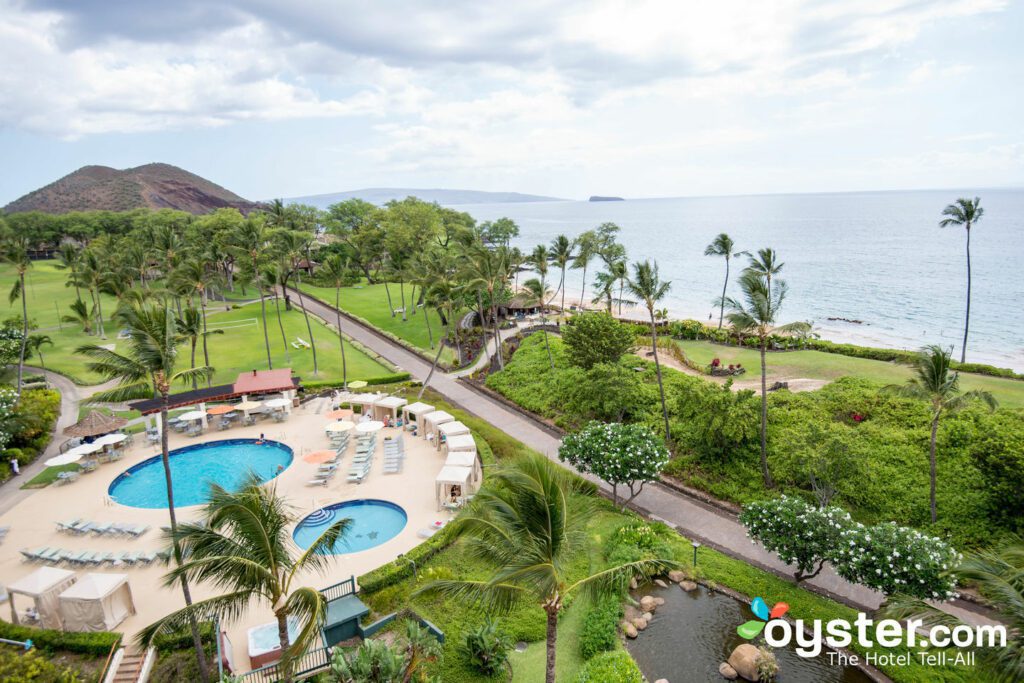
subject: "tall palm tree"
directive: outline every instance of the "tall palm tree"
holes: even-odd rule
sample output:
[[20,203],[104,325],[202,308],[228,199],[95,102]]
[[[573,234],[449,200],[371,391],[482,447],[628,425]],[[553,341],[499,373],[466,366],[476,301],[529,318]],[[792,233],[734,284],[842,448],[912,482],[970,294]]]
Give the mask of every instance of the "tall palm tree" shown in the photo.
[[[218,329],[207,331],[201,313],[193,305],[187,305],[184,310],[182,317],[176,321],[181,338],[190,344],[190,367],[194,369],[196,365],[196,354],[198,342],[202,339],[205,355],[206,351],[206,337],[210,334],[223,334],[224,330]],[[198,387],[198,376],[192,376],[192,387],[195,391]],[[207,376],[208,384],[212,378],[212,374]],[[206,367],[209,367],[208,356],[206,356]]]
[[546,325],[547,320],[545,311],[547,303],[551,294],[547,287],[546,278],[547,270],[545,266],[538,271],[541,277],[528,279],[523,286],[529,301],[539,308],[541,317],[543,335],[551,370],[555,367],[549,341]]
[[644,304],[649,313],[652,338],[652,346],[663,413],[666,442],[671,442],[671,433],[661,370],[657,350],[657,336],[656,309],[657,305],[665,296],[671,288],[671,282],[660,280],[657,262],[644,261],[640,263],[633,263],[633,276],[629,280],[627,285],[631,294]]
[[[199,300],[199,309],[201,321],[201,331],[202,347],[205,365],[210,366],[207,338],[206,302],[209,289],[217,286],[223,281],[220,274],[210,268],[213,264],[203,253],[194,253],[187,256],[171,275],[171,280],[176,287],[186,292],[190,299],[195,294]],[[222,333],[222,329],[217,332]]]
[[[173,312],[165,300],[161,305],[141,307],[127,306],[118,311],[117,316],[124,328],[128,330],[127,353],[123,354],[94,344],[80,346],[75,352],[92,359],[87,364],[88,369],[108,380],[116,380],[118,384],[115,388],[95,394],[91,399],[96,402],[122,402],[133,399],[160,398],[161,459],[163,464],[171,529],[174,536],[174,558],[178,566],[182,564],[182,550],[176,536],[178,526],[174,503],[172,474],[170,466],[167,426],[170,389],[173,382],[190,383],[194,378],[203,379],[214,372],[212,368],[206,367],[178,370],[178,349],[181,338]],[[203,682],[208,680],[207,666],[197,624],[193,617],[189,624]],[[182,574],[180,582],[186,606],[193,604],[187,577]]]
[[539,605],[546,613],[546,683],[555,683],[555,674],[558,618],[566,603],[578,594],[601,597],[622,592],[631,578],[645,578],[672,568],[676,563],[663,559],[644,560],[616,565],[574,580],[568,576],[568,570],[588,544],[587,525],[597,508],[595,499],[575,494],[576,480],[568,472],[541,455],[535,454],[520,458],[493,474],[489,484],[476,495],[470,507],[452,523],[454,533],[468,542],[468,550],[476,557],[495,566],[494,574],[487,580],[439,580],[424,586],[419,592],[469,601],[489,611],[506,611],[524,601]]
[[101,293],[105,285],[105,267],[96,248],[89,248],[84,252],[80,266],[80,273],[83,282],[89,291],[93,301],[93,309],[96,313],[97,325],[101,339],[106,339]]
[[582,285],[580,297],[580,304],[582,305],[586,302],[585,294],[587,270],[590,262],[598,252],[599,246],[596,234],[593,230],[588,230],[579,235],[576,239],[576,243],[577,251],[571,267],[574,269],[582,269]]
[[[769,275],[747,268],[739,278],[739,284],[743,296],[742,300],[728,298],[725,303],[730,309],[729,318],[731,326],[738,334],[752,334],[758,338],[761,364],[761,397],[760,452],[762,475],[766,487],[771,489],[774,485],[767,461],[767,406],[766,353],[768,341],[773,332],[784,333],[798,332],[810,326],[808,322],[800,322],[776,326],[777,319],[788,290],[785,280],[777,280],[773,292],[769,283]],[[772,250],[766,248],[761,254],[769,253],[774,257]]]
[[81,258],[81,249],[76,245],[70,242],[63,242],[60,246],[58,253],[58,262],[55,267],[60,270],[69,270],[66,286],[74,286],[76,293],[76,299],[81,299],[80,288],[80,282],[78,268]]
[[[278,670],[284,682],[292,682],[294,663],[317,639],[326,619],[328,602],[317,589],[296,585],[298,577],[308,571],[324,573],[332,561],[331,549],[352,524],[348,518],[332,522],[309,547],[296,554],[290,529],[298,519],[292,507],[276,493],[276,485],[266,486],[254,475],[238,492],[231,492],[213,483],[200,523],[184,523],[170,534],[174,545],[181,548],[187,559],[164,576],[168,586],[180,581],[207,582],[223,592],[219,595],[191,604],[164,617],[141,630],[136,640],[148,647],[159,633],[175,631],[187,623],[216,616],[229,621],[238,618],[257,602],[270,606],[276,618],[282,653]],[[288,629],[288,617],[299,620],[301,629],[292,643]]]
[[350,260],[337,252],[328,256],[321,266],[320,271],[335,289],[335,303],[336,323],[339,339],[339,346],[341,354],[343,379],[343,390],[347,390],[347,365],[345,351],[344,335],[341,326],[340,295],[350,264]]
[[961,363],[966,362],[966,352],[968,337],[971,297],[971,269],[970,246],[971,228],[982,218],[984,210],[980,205],[980,198],[976,197],[974,199],[960,198],[954,203],[946,206],[941,215],[947,217],[939,221],[939,226],[943,228],[951,226],[964,226],[966,233],[967,294],[964,336],[961,358]]
[[261,217],[257,216],[250,216],[233,232],[226,237],[226,245],[229,251],[236,253],[240,259],[244,259],[244,263],[260,298],[261,314],[268,365],[268,369],[273,369],[267,324],[266,307],[266,302],[262,285],[262,268],[266,261],[266,250],[271,238],[270,233]]
[[746,270],[753,272],[764,277],[766,284],[766,293],[770,299],[773,278],[780,273],[785,264],[779,261],[777,252],[770,248],[762,248],[754,255],[748,254],[749,262]]
[[727,288],[730,274],[730,259],[744,255],[751,256],[746,251],[734,252],[735,248],[735,243],[729,235],[723,232],[716,236],[714,240],[705,248],[704,255],[709,256],[717,256],[724,257],[726,266],[725,279],[723,285],[722,295],[719,300],[720,310],[720,317],[718,328],[720,330],[723,324],[725,303]]
[[[486,293],[489,306],[499,367],[504,368],[498,319],[498,305],[506,292],[509,272],[508,249],[502,246],[492,250],[480,244],[472,247],[466,254],[465,269],[466,286],[477,291],[480,299],[481,314],[483,314],[482,294]],[[482,324],[486,325],[486,319],[481,315]]]
[[278,291],[283,291],[282,269],[278,263],[270,263],[264,266],[262,277],[263,281],[269,284],[274,295],[273,299],[274,303],[275,312],[282,340],[283,347],[286,358],[290,363],[290,354],[288,344],[287,336],[285,332],[280,304],[281,296],[278,296]]
[[[1019,537],[1011,542],[1000,544],[992,548],[975,552],[964,558],[958,566],[950,569],[950,573],[962,581],[970,582],[996,612],[996,621],[1007,626],[1008,635],[1005,647],[996,648],[976,646],[978,667],[994,683],[1013,683],[1024,679],[1024,583],[1020,580],[1024,573],[1024,544]],[[881,612],[885,617],[899,620],[920,619],[926,629],[941,625],[951,629],[962,625],[973,626],[923,600],[903,595],[893,595],[883,604]]]
[[[462,298],[467,288],[466,284],[459,276],[454,258],[449,251],[431,250],[423,260],[423,279],[421,286],[425,294],[425,318],[428,313],[426,308],[431,306],[436,310],[443,325],[447,328],[445,337],[454,339],[458,361],[462,361],[462,354],[458,331],[457,308],[457,301]],[[442,340],[435,355],[431,368],[418,393],[417,401],[422,397],[436,369],[444,344]]]
[[937,521],[936,487],[937,475],[936,452],[938,427],[942,416],[956,413],[974,402],[982,402],[994,411],[997,405],[995,398],[988,392],[977,390],[961,393],[958,373],[950,371],[951,351],[932,344],[921,350],[913,362],[913,376],[903,385],[888,385],[886,390],[911,398],[928,402],[931,414],[929,459],[930,469],[930,509],[932,522]]
[[38,353],[40,360],[40,367],[45,370],[45,359],[41,348],[45,345],[53,346],[53,342],[50,336],[43,334],[33,334],[28,336],[27,347],[32,353]]
[[301,271],[298,267],[299,262],[308,256],[309,245],[313,238],[310,234],[296,231],[286,230],[277,233],[277,239],[278,247],[282,255],[282,271],[283,275],[282,294],[287,299],[287,275],[293,272],[296,276],[296,285],[295,289],[297,293],[307,329],[312,355],[314,376],[318,375],[318,363],[315,338],[311,325],[308,312],[305,306],[301,286]]
[[560,278],[556,295],[561,291],[561,304],[560,309],[563,316],[565,311],[565,291],[564,287],[566,270],[573,258],[573,250],[575,246],[574,242],[564,235],[558,235],[551,242],[549,250],[549,258],[552,265],[557,266],[560,270]]
[[11,235],[5,241],[3,248],[3,260],[13,265],[17,277],[9,293],[9,302],[12,304],[20,298],[22,303],[22,332],[17,373],[16,394],[20,399],[25,356],[28,338],[27,295],[25,288],[25,279],[28,269],[32,267],[32,262],[29,256],[30,243],[27,237],[23,235]]

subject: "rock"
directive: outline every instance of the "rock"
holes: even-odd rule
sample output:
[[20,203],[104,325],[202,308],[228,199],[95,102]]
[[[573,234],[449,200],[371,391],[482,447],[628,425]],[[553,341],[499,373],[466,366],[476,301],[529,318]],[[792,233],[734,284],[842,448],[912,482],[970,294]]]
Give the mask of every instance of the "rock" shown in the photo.
[[649,622],[654,619],[653,618],[653,614],[650,612],[645,612],[639,617],[648,622]]
[[641,598],[640,602],[640,606],[641,610],[647,612],[652,612],[656,610],[657,604],[653,596],[647,595]]
[[666,679],[662,678],[655,681],[655,683],[669,683],[668,679]]
[[648,624],[647,620],[641,617],[641,618],[634,619],[631,623],[638,631],[642,631],[646,629]]
[[634,639],[638,636],[638,631],[632,624],[628,623],[621,624],[622,630],[624,634],[627,638]]
[[661,597],[655,597],[654,599],[655,603],[657,606],[661,606],[665,604],[665,599]]
[[748,643],[744,643],[736,647],[730,655],[728,659],[728,665],[736,672],[738,676],[748,681],[755,682],[759,680],[758,674],[757,661],[760,655],[759,651],[755,646]]
[[660,587],[664,588],[668,587],[666,582],[659,578],[654,580],[654,583]]
[[642,617],[643,613],[634,606],[632,605],[625,605],[623,612],[625,621],[629,622],[636,618]]
[[722,662],[719,667],[719,672],[722,677],[728,680],[735,680],[738,675],[735,669],[726,662]]
[[638,584],[636,579],[635,578],[631,578],[629,585],[629,586],[631,590],[635,590],[638,588]]
[[679,570],[671,570],[668,574],[669,579],[674,583],[678,583],[686,579],[686,574]]
[[697,585],[694,581],[685,580],[678,583],[681,589],[687,592],[691,592],[697,590]]

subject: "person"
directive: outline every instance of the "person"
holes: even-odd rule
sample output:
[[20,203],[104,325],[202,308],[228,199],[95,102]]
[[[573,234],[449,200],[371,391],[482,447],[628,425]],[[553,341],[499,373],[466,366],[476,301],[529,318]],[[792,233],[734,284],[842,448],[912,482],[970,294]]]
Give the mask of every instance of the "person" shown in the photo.
[[14,475],[20,475],[20,468],[19,463],[17,457],[11,457],[11,468]]
[[259,437],[257,441],[257,445],[261,445],[265,442],[265,437],[264,433],[260,433]]

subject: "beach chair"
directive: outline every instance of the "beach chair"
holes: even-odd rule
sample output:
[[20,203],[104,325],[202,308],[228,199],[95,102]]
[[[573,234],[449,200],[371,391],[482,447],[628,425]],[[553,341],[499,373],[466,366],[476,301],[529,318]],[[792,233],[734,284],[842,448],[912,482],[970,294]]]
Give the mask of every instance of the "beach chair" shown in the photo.
[[247,415],[243,420],[243,426],[250,426],[255,425],[256,421],[256,415]]
[[114,528],[114,524],[109,522],[99,523],[92,525],[91,532],[97,535],[103,535],[109,533],[117,533],[113,530]]
[[150,529],[150,525],[129,524],[126,533],[133,537],[133,538],[137,538],[146,533]]
[[147,442],[151,444],[155,444],[160,442],[161,438],[159,432],[155,431],[147,431],[146,434]]
[[42,554],[51,550],[48,546],[43,546],[33,550],[21,549],[20,553],[26,561],[39,561]]
[[97,525],[93,522],[82,519],[79,523],[75,524],[68,528],[70,532],[78,535],[82,535],[92,530]]
[[67,532],[71,532],[76,525],[82,522],[81,518],[75,518],[70,520],[60,521],[56,523],[57,529],[58,531]]
[[385,474],[400,474],[404,465],[404,459],[400,458],[393,461],[385,461],[383,470]]
[[99,464],[96,460],[86,460],[81,463],[80,467],[82,472],[86,473],[90,473],[94,471],[98,468]]
[[363,480],[367,477],[371,468],[370,462],[365,463],[367,464],[352,467],[350,470],[347,477],[347,482],[361,484]]
[[105,563],[113,563],[116,558],[115,554],[111,552],[101,552],[97,554],[99,555],[96,561],[97,565],[101,565]]
[[307,486],[322,486],[326,488],[331,478],[324,476],[317,476],[312,479],[307,481]]
[[67,471],[58,473],[57,478],[58,483],[62,485],[74,482],[78,479],[80,475],[78,471]]
[[149,565],[157,559],[157,551],[143,551],[138,557],[137,561],[144,565]]
[[222,418],[218,423],[218,430],[223,431],[229,429],[231,425],[230,421],[226,418]]

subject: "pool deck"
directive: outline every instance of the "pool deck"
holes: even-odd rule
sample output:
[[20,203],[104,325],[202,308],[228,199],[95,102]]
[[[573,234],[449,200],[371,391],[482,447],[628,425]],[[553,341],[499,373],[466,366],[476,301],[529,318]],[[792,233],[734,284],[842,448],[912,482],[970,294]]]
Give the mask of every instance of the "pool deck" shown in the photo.
[[[303,454],[330,447],[324,431],[327,400],[315,400],[293,411],[287,422],[261,421],[250,427],[235,427],[225,431],[210,431],[197,438],[170,433],[171,449],[219,439],[267,437],[293,447],[294,462],[273,481],[279,491],[296,509],[297,519],[326,504],[369,498],[389,501],[400,505],[408,514],[408,523],[397,536],[371,549],[337,556],[325,574],[307,574],[299,584],[321,588],[364,573],[390,561],[422,542],[416,531],[451,516],[437,509],[433,480],[444,465],[444,456],[423,438],[405,434],[405,467],[400,474],[383,474],[382,438],[400,433],[399,428],[380,430],[373,468],[363,484],[349,484],[344,480],[355,447],[351,442],[341,462],[341,471],[327,487],[306,485],[319,466],[303,461]],[[159,448],[145,443],[144,435],[138,435],[122,461],[103,464],[94,472],[82,475],[78,481],[65,485],[54,485],[35,491],[0,517],[0,525],[10,525],[10,531],[0,546],[0,585],[7,585],[44,565],[24,561],[18,550],[47,546],[67,549],[111,552],[161,550],[164,546],[160,526],[169,524],[167,510],[127,507],[108,501],[107,488],[120,473],[143,460],[159,454]],[[165,568],[154,562],[154,566],[115,568],[107,564],[98,569],[76,569],[79,575],[91,572],[128,574],[137,612],[117,628],[131,638],[139,629],[184,604],[180,591],[162,587]],[[123,536],[78,535],[57,531],[56,523],[82,517],[97,522],[127,522],[150,525],[151,529],[137,539]],[[234,623],[223,625],[231,642],[235,667],[241,671],[248,670],[247,629],[274,619],[268,607],[261,605]],[[179,520],[194,519],[200,511],[199,506],[177,508]],[[192,586],[194,599],[206,598],[218,592],[200,584]],[[18,595],[16,605],[22,614],[29,605],[29,599]],[[0,618],[10,620],[9,606],[0,604]]]

